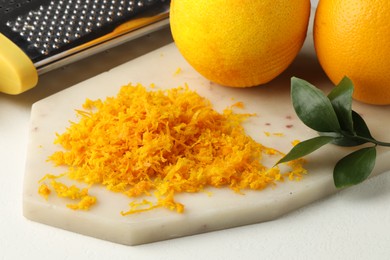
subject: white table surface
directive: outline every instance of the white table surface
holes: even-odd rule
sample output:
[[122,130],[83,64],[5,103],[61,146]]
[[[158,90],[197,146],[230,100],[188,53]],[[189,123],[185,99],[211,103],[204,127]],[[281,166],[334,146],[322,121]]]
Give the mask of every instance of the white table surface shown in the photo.
[[362,184],[340,192],[335,195],[307,206],[273,221],[171,240],[132,247],[112,243],[80,235],[30,221],[22,216],[22,188],[31,105],[41,99],[158,47],[171,42],[169,30],[166,29],[91,58],[65,67],[41,76],[39,86],[19,96],[0,95],[0,211],[0,259],[185,259],[390,259],[390,172],[385,173]]

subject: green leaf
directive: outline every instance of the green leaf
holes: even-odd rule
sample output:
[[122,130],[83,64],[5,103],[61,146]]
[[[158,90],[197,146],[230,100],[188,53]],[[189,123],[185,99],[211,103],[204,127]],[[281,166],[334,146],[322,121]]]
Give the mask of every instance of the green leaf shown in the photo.
[[317,131],[321,136],[304,141],[297,145],[285,156],[278,163],[287,162],[304,156],[318,149],[329,142],[341,146],[357,146],[366,143],[371,143],[376,146],[363,148],[350,154],[339,161],[334,168],[333,176],[336,187],[345,187],[357,184],[368,178],[372,171],[375,165],[377,145],[390,147],[390,143],[382,142],[373,138],[365,121],[359,114],[352,110],[353,83],[346,77],[335,87],[327,97],[317,88],[304,80],[293,77],[291,80],[291,97],[294,109],[301,121],[309,127]]
[[334,140],[334,137],[326,136],[319,136],[311,139],[309,139],[299,143],[290,150],[291,151],[276,163],[278,164],[285,162],[286,162],[300,158],[312,152],[329,143]]
[[356,134],[356,135],[371,139],[374,139],[371,134],[369,129],[365,121],[364,120],[357,112],[353,111],[352,110],[352,114],[354,125],[354,130]]
[[354,135],[350,135],[346,136],[345,133],[341,132],[328,132],[322,133],[324,132],[319,132],[317,133],[321,136],[330,136],[335,138],[330,142],[335,145],[348,147],[353,146],[359,145],[362,143],[366,142],[367,141],[362,141],[359,137]]
[[341,129],[348,132],[352,134],[354,133],[354,128],[352,114],[352,96],[354,88],[352,81],[348,77],[344,77],[336,87],[328,94],[328,98],[329,98],[334,109],[336,113]]
[[340,146],[347,147],[351,147],[360,145],[369,142],[366,140],[362,139],[357,136],[343,136],[345,137],[335,139],[335,140],[331,143]]
[[297,115],[305,125],[319,132],[338,132],[340,129],[340,127],[336,113],[334,110],[330,101],[320,90],[306,81],[292,76],[291,83],[291,95],[293,106]]
[[376,140],[372,137],[367,125],[363,119],[359,114],[354,111],[352,111],[353,124],[354,128],[354,134],[352,135],[346,132],[342,138],[335,139],[332,143],[336,145],[342,146],[346,146],[348,147],[361,145],[365,143],[370,142],[376,143]]
[[334,168],[333,177],[335,185],[338,188],[346,187],[360,183],[367,179],[371,173],[375,165],[376,155],[376,149],[374,145],[373,147],[369,147],[363,148],[352,153],[348,155],[339,161]]

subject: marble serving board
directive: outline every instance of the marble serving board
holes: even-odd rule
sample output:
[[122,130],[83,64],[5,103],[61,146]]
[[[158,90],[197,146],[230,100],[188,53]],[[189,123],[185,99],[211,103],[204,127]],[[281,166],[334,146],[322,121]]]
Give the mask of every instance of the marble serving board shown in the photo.
[[[67,202],[52,195],[47,201],[38,194],[39,180],[47,173],[58,174],[67,170],[61,167],[55,167],[46,161],[47,157],[60,148],[53,144],[56,132],[62,133],[71,121],[77,121],[74,109],[80,109],[85,99],[102,99],[116,95],[120,87],[131,82],[145,85],[156,84],[155,89],[174,88],[186,84],[201,95],[211,100],[216,110],[221,111],[225,108],[239,101],[244,102],[245,107],[237,112],[258,114],[245,122],[245,129],[256,141],[284,152],[289,152],[293,140],[305,140],[317,134],[302,124],[296,116],[290,103],[290,78],[294,76],[301,77],[319,86],[326,92],[330,91],[331,85],[321,70],[316,60],[310,34],[303,48],[296,60],[284,73],[271,82],[262,86],[243,89],[227,88],[211,83],[196,72],[182,57],[173,43],[152,52],[35,103],[32,108],[26,169],[24,182],[23,205],[24,216],[28,219],[63,229],[114,242],[129,245],[135,245],[267,221],[276,219],[280,216],[336,192],[332,177],[333,168],[337,160],[352,150],[329,145],[306,157],[308,174],[300,181],[285,181],[261,191],[244,191],[244,195],[239,195],[228,188],[206,189],[212,193],[180,194],[175,198],[186,206],[184,214],[180,214],[161,208],[146,212],[123,217],[119,212],[128,210],[131,199],[123,195],[111,192],[101,187],[93,187],[89,192],[98,198],[98,204],[88,211],[73,211],[66,207]],[[355,102],[353,108],[365,118],[373,134],[377,139],[385,141],[390,139],[388,131],[390,106],[370,106]],[[379,174],[390,169],[390,150],[379,149],[374,175]],[[69,181],[68,184],[83,185]]]

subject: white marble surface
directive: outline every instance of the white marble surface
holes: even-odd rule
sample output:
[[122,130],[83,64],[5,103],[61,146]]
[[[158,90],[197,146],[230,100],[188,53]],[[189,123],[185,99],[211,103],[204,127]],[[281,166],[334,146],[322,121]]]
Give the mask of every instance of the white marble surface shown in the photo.
[[[316,135],[314,131],[310,131],[296,116],[291,105],[289,87],[291,75],[300,75],[307,80],[311,79],[327,93],[332,86],[317,63],[311,38],[309,36],[299,55],[288,69],[276,79],[264,86],[244,89],[228,88],[213,84],[197,73],[184,59],[173,43],[167,45],[137,59],[132,60],[113,69],[35,103],[31,112],[30,138],[27,153],[26,168],[24,180],[24,215],[29,219],[71,231],[128,245],[134,245],[174,238],[272,220],[335,192],[331,171],[338,160],[352,150],[331,146],[324,147],[312,155],[307,156],[308,162],[305,166],[309,174],[299,182],[278,183],[275,189],[269,188],[259,192],[242,191],[246,194],[240,197],[229,189],[205,189],[213,193],[210,197],[204,194],[178,194],[175,198],[187,207],[183,215],[160,209],[124,217],[118,213],[127,209],[127,204],[132,200],[127,197],[112,193],[96,185],[90,190],[90,194],[97,196],[98,204],[86,212],[74,212],[67,209],[63,200],[59,200],[52,196],[46,201],[37,194],[38,182],[46,173],[60,174],[67,170],[62,167],[54,167],[45,160],[59,147],[53,144],[55,133],[62,133],[69,125],[68,120],[78,122],[73,109],[80,108],[85,99],[103,99],[116,95],[120,87],[129,83],[140,83],[147,86],[153,83],[156,89],[167,89],[188,84],[189,88],[211,101],[215,109],[220,111],[238,101],[245,103],[245,108],[237,112],[257,114],[244,123],[245,130],[252,138],[268,147],[273,147],[285,153],[291,149],[291,142],[295,140],[306,140]],[[380,140],[385,140],[389,131],[381,126],[390,114],[390,107],[369,106],[355,103],[353,108],[360,112],[372,129],[374,127],[373,135]],[[379,149],[374,172],[378,174],[390,169],[390,149]],[[268,159],[264,158],[263,163],[271,166],[278,158]],[[283,133],[283,136],[266,136],[263,132],[276,133]],[[66,184],[80,186],[77,180]],[[175,73],[178,68],[182,69],[180,73]],[[149,200],[154,198],[145,197]]]
[[[109,61],[105,58],[106,64],[96,63],[88,60],[42,76],[39,87],[17,97],[0,94],[0,160],[1,164],[0,201],[0,259],[163,259],[338,259],[388,259],[390,255],[390,234],[390,172],[383,174],[364,183],[312,204],[286,215],[274,221],[155,243],[134,247],[123,246],[61,230],[26,220],[22,215],[22,185],[24,176],[28,129],[31,105],[37,101],[120,63],[129,58],[122,55],[123,48],[102,54],[100,58],[111,55]],[[156,44],[154,40],[163,38],[160,34],[145,38],[136,53],[146,52],[150,46]]]

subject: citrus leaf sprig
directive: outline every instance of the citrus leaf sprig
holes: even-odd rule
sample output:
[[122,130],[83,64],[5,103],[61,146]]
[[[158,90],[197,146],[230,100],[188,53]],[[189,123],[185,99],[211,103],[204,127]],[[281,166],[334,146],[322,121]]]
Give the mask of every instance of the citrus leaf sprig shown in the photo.
[[372,137],[368,127],[364,120],[359,114],[352,110],[352,95],[354,88],[352,81],[348,77],[344,77],[336,87],[327,96],[320,90],[308,82],[299,78],[293,77],[291,80],[291,97],[293,106],[297,115],[304,124],[309,127],[318,132],[319,136],[304,141],[299,143],[290,150],[277,164],[294,160],[309,154],[327,144],[332,144],[349,147],[358,146],[368,143],[372,144],[359,149],[351,153],[340,160],[336,164],[333,173],[334,184],[338,188],[346,187],[360,183],[367,179],[371,173],[375,165],[377,146],[390,146],[390,143],[381,142]]

